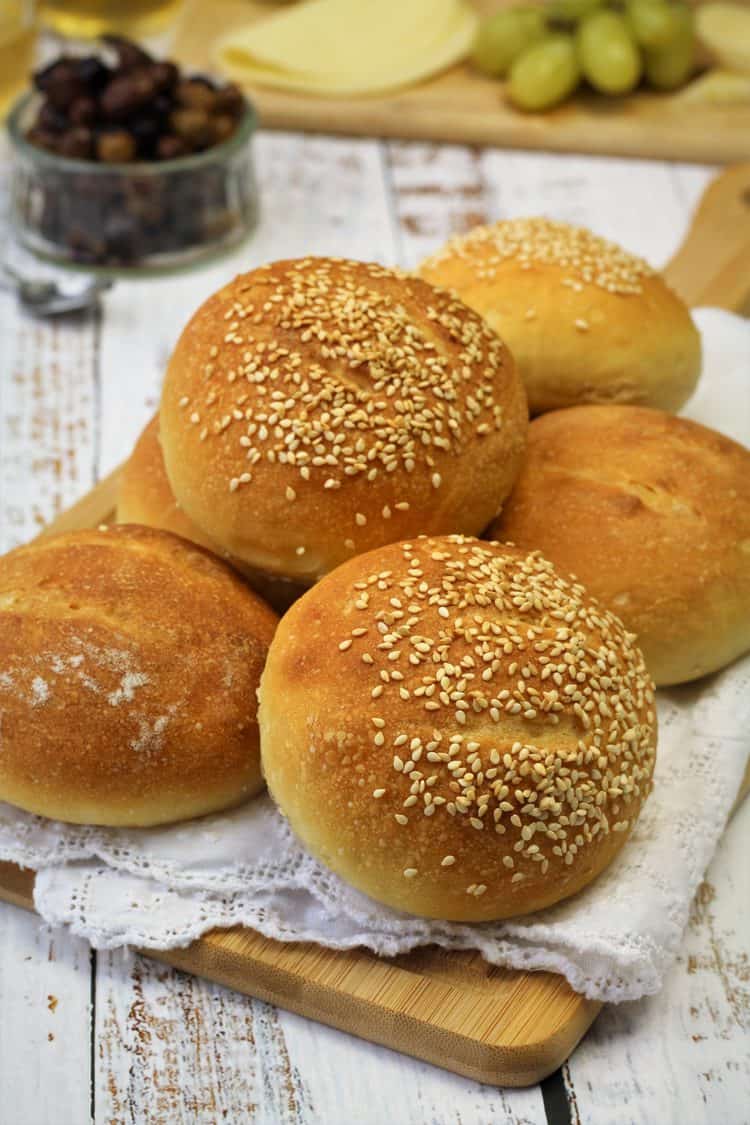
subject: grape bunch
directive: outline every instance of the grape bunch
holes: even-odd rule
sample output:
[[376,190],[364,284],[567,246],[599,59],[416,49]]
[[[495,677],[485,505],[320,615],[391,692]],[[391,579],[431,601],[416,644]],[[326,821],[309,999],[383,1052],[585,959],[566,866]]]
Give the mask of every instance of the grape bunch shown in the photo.
[[657,90],[673,90],[687,81],[694,68],[695,35],[692,9],[681,0],[550,0],[542,6],[503,8],[482,23],[474,46],[473,61],[478,70],[495,77],[507,79],[508,98],[517,108],[532,112],[550,109],[568,98],[584,80],[601,93],[618,96],[630,93],[644,77]]

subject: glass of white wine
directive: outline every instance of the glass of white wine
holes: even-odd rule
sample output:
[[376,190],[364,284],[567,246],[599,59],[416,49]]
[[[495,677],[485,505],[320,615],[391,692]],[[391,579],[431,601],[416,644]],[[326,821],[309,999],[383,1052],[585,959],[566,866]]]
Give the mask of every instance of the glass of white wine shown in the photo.
[[141,38],[160,34],[174,21],[182,5],[182,0],[42,0],[40,7],[40,18],[45,25],[65,36],[76,39],[91,39],[105,33],[114,33],[134,38]]
[[0,0],[0,120],[4,117],[14,99],[29,82],[34,60],[35,30],[35,6],[33,0]]

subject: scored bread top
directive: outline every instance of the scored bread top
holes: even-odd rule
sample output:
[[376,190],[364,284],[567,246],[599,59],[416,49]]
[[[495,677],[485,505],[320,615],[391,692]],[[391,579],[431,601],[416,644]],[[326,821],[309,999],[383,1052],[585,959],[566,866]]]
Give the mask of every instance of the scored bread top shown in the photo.
[[430,916],[478,921],[536,910],[574,892],[591,879],[623,844],[650,789],[657,731],[653,687],[638,649],[620,622],[538,554],[452,535],[393,544],[343,565],[306,594],[282,619],[262,678],[260,715],[263,764],[269,788],[308,847],[358,888],[393,906]]
[[421,280],[375,264],[336,259],[307,259],[277,262],[240,276],[208,300],[190,320],[170,360],[161,406],[161,432],[167,471],[181,507],[226,551],[264,569],[312,580],[354,554],[423,531],[481,530],[498,509],[512,482],[524,443],[527,416],[523,389],[507,349],[480,317],[458,301]]

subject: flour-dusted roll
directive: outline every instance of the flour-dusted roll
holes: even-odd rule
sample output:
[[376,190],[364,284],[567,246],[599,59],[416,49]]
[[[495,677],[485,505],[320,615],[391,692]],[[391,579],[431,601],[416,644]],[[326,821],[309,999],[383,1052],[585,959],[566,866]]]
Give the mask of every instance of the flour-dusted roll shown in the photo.
[[349,557],[385,543],[423,532],[480,532],[498,511],[515,478],[524,447],[528,419],[524,391],[507,348],[477,314],[441,290],[378,265],[338,259],[316,258],[274,263],[236,278],[201,306],[183,332],[168,366],[160,414],[161,438],[169,481],[182,510],[223,550],[255,568],[310,584]]
[[457,236],[420,265],[420,275],[433,284],[446,286],[484,317],[510,347],[526,386],[531,414],[584,403],[638,403],[676,412],[692,393],[702,368],[700,338],[686,305],[645,261],[584,229],[542,218],[504,220]]
[[119,478],[116,516],[119,523],[134,523],[169,531],[192,541],[223,557],[239,571],[251,587],[278,612],[283,612],[305,588],[292,581],[260,572],[225,553],[191,520],[177,504],[166,473],[159,435],[158,413],[144,428],[129,458],[123,467]]
[[0,799],[35,813],[74,823],[150,826],[202,815],[236,804],[257,793],[261,786],[256,690],[277,617],[228,567],[200,548],[167,533],[130,525],[58,535],[17,549],[0,559]]
[[525,549],[539,548],[563,570],[574,573],[599,600],[613,610],[636,635],[656,685],[677,684],[717,670],[750,648],[750,451],[726,437],[695,422],[646,408],[586,406],[539,416],[530,427],[527,454],[517,485],[490,534],[512,540]]
[[259,715],[264,773],[271,793],[308,849],[362,892],[393,907],[423,916],[468,921],[502,918],[544,908],[580,890],[608,864],[623,845],[650,790],[655,755],[656,721],[653,688],[641,654],[620,622],[540,556],[510,546],[453,536],[418,539],[385,547],[344,564],[296,602],[279,624],[262,678]]

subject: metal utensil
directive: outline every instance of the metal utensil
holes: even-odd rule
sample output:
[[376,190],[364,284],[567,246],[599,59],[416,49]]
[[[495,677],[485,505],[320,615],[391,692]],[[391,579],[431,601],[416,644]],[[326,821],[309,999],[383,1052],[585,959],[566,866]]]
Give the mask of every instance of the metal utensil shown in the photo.
[[0,263],[0,283],[15,292],[22,306],[32,314],[42,317],[54,316],[83,311],[96,307],[102,293],[111,288],[113,283],[110,279],[86,277],[75,287],[62,286],[55,280],[26,277],[7,263]]

